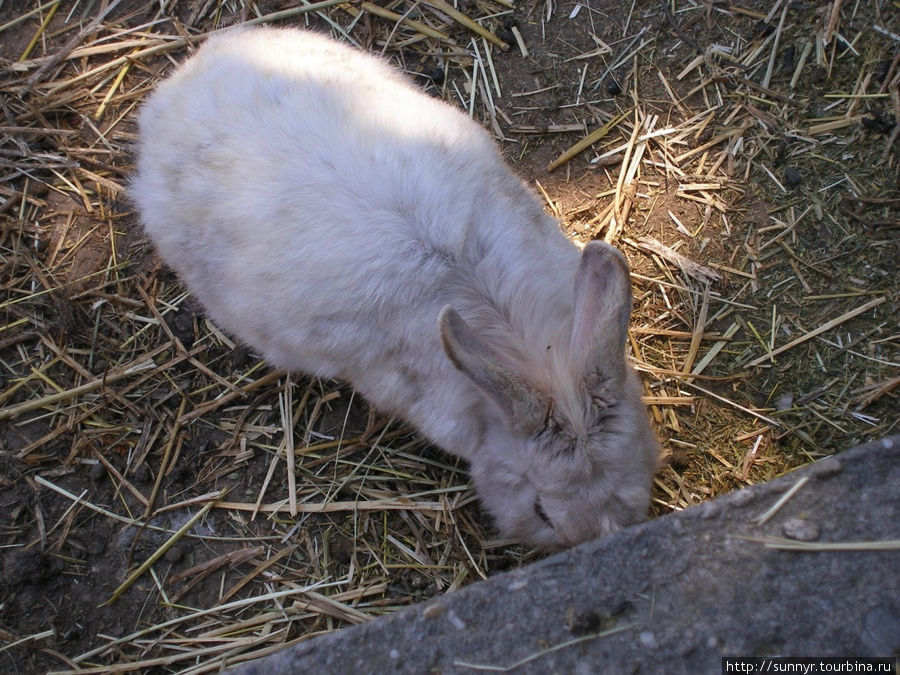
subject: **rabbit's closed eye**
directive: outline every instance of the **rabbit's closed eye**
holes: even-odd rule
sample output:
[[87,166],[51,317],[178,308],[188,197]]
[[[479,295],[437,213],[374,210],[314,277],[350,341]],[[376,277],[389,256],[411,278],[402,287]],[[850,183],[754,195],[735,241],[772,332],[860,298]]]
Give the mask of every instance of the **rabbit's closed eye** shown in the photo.
[[553,525],[550,519],[545,512],[543,508],[539,498],[534,501],[534,510],[539,519],[544,522],[547,526],[552,528]]

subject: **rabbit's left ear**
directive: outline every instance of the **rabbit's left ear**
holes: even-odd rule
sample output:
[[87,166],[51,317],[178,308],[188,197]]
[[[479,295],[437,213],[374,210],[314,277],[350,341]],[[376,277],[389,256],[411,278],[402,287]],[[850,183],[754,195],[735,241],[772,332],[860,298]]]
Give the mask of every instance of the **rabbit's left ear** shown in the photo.
[[575,279],[573,323],[570,347],[573,363],[582,375],[589,391],[593,394],[620,396],[623,388],[626,373],[624,351],[632,305],[632,296],[628,265],[623,255],[613,247],[602,242],[590,242],[583,250]]
[[479,337],[454,309],[446,305],[439,315],[439,327],[444,350],[455,366],[470,379],[509,416],[511,428],[523,434],[537,433],[544,424],[550,401],[502,364],[495,350]]

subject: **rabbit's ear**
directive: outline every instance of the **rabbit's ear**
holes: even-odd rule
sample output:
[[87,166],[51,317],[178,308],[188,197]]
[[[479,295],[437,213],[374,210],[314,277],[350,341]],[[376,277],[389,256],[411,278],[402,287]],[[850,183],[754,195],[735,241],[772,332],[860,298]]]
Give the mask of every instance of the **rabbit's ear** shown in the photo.
[[621,392],[625,377],[624,349],[632,306],[632,296],[628,265],[621,253],[604,242],[590,242],[583,250],[576,276],[572,334],[570,346],[573,362],[582,374],[589,391],[593,393],[600,390],[611,393]]
[[525,434],[535,433],[544,425],[550,401],[503,365],[495,350],[482,340],[451,306],[445,306],[439,316],[440,333],[445,352],[456,367],[469,378],[510,416],[512,429]]

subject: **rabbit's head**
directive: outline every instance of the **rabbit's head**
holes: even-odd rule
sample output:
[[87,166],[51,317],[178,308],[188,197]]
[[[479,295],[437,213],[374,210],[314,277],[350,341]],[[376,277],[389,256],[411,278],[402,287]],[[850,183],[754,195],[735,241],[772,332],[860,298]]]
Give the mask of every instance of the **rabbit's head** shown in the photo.
[[648,510],[651,482],[659,462],[659,446],[649,426],[638,378],[625,363],[624,350],[632,302],[628,266],[620,252],[598,241],[585,246],[576,275],[571,334],[542,367],[530,370],[513,366],[507,354],[478,335],[453,309],[447,307],[441,312],[440,325],[444,349],[457,368],[473,381],[497,410],[497,423],[484,427],[481,446],[470,459],[470,471],[480,496],[503,534],[540,548],[555,550],[606,534],[644,519]]

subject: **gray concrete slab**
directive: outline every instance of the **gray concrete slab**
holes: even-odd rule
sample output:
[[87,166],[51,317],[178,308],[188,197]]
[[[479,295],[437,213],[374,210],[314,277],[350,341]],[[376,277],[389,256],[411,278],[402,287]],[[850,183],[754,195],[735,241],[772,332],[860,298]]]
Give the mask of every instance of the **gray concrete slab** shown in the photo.
[[[300,644],[242,667],[239,675],[305,673],[467,673],[511,668],[521,673],[719,673],[722,656],[778,655],[805,656],[891,656],[900,653],[900,503],[900,435],[852,449],[782,477],[587,544],[398,613]],[[880,550],[784,550],[765,546],[765,536],[812,543],[882,542]],[[784,504],[763,524],[758,519],[786,496]]]

